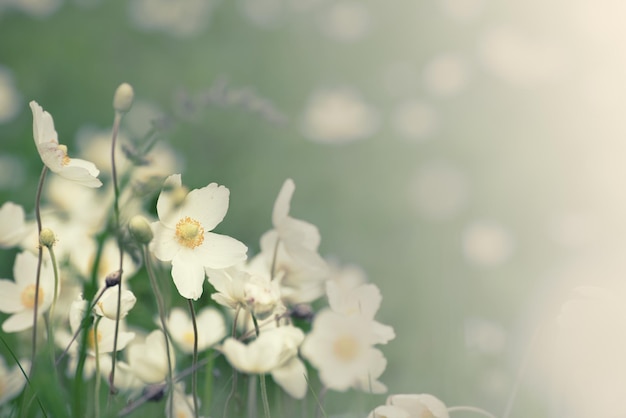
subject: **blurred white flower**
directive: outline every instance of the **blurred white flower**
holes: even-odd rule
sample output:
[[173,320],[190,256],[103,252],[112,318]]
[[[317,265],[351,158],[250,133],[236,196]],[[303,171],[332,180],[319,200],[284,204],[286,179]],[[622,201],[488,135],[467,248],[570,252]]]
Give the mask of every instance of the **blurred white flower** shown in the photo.
[[394,418],[398,417],[415,418],[449,418],[449,414],[447,408],[443,402],[434,396],[429,394],[396,394],[388,397],[385,406],[381,406],[376,408],[369,414],[368,418]]
[[19,114],[22,103],[22,97],[15,85],[12,74],[9,69],[1,65],[0,66],[0,124],[8,122],[14,119]]
[[156,258],[162,261],[171,261],[172,267],[171,274],[178,291],[184,298],[196,300],[202,295],[205,274],[204,267],[215,269],[225,268],[244,261],[246,257],[247,247],[236,239],[211,232],[223,219],[228,209],[229,199],[229,190],[225,187],[212,183],[205,187],[193,190],[183,196],[180,173],[167,178],[157,202],[157,212],[160,220],[152,224],[154,239],[149,246]]
[[[185,392],[185,386],[183,382],[177,382],[174,386],[173,396],[167,399],[165,410],[167,418],[195,418],[195,414],[193,406],[193,395],[187,395]],[[173,402],[172,412],[174,414],[170,417],[170,402]]]
[[16,9],[35,17],[42,18],[48,17],[58,10],[64,0],[5,0]]
[[510,232],[498,222],[491,220],[484,220],[480,221],[475,221],[464,228],[462,240],[463,253],[468,260],[478,265],[485,266],[495,266],[503,263],[511,257],[514,249],[514,241]]
[[5,202],[0,208],[0,248],[10,248],[17,245],[31,232],[29,227],[25,220],[25,214],[23,208],[19,205],[12,202]]
[[[160,383],[166,380],[168,373],[168,360],[164,334],[160,329],[152,331],[146,338],[144,342],[137,342],[130,345],[127,351],[128,364],[135,376],[145,383],[150,384]],[[173,369],[175,366],[175,353],[172,344],[169,344],[170,352],[170,357]]]
[[427,62],[423,70],[423,78],[425,85],[429,92],[438,97],[449,97],[458,94],[467,86],[470,76],[470,66],[466,59],[459,54],[450,53],[440,53]]
[[213,0],[180,0],[176,1],[164,0],[132,0],[129,2],[130,10],[130,15],[134,24],[141,29],[162,31],[181,38],[187,38],[198,35],[208,26],[209,20],[213,10],[219,1]]
[[[198,352],[202,352],[222,340],[226,334],[226,327],[224,319],[221,313],[216,309],[212,307],[206,307],[199,311],[196,317],[196,321],[198,332]],[[184,353],[192,353],[194,348],[194,337],[193,324],[189,315],[186,310],[178,307],[171,308],[169,317],[167,321],[167,327],[172,339]]]
[[[138,393],[141,389],[145,388],[145,383],[135,376],[132,369],[129,364],[123,361],[118,360],[116,361],[115,382],[115,388],[125,392]],[[102,355],[99,357],[100,369],[100,374],[103,379],[108,382],[112,369],[112,360],[110,355]]]
[[[17,364],[10,369],[7,366],[4,358],[0,356],[0,406],[10,401],[20,394],[26,383],[26,379]],[[30,369],[30,361],[26,359],[21,359],[20,363],[23,369],[26,371]]]
[[435,220],[447,220],[458,214],[465,206],[468,200],[469,188],[467,177],[462,171],[452,164],[446,161],[430,161],[419,167],[409,186],[409,198],[421,215],[428,219]]
[[376,110],[364,102],[360,95],[352,89],[347,87],[338,88],[319,90],[312,95],[303,113],[301,126],[303,134],[313,141],[325,143],[345,143],[366,138],[372,136],[379,127],[379,116]]
[[35,297],[38,292],[38,315],[42,315],[51,305],[54,295],[54,275],[52,267],[44,261],[41,267],[39,289],[36,293],[36,282],[38,257],[29,252],[21,252],[16,256],[13,268],[14,280],[0,279],[0,311],[12,315],[2,323],[2,330],[8,333],[21,331],[32,327],[34,314]]
[[480,16],[484,9],[485,5],[485,0],[440,0],[441,7],[446,15],[452,19],[462,22],[468,22],[474,20]]
[[536,39],[529,36],[512,27],[501,26],[486,29],[479,40],[479,57],[484,67],[494,75],[512,84],[524,87],[552,80],[556,80],[566,66],[564,54],[561,48],[553,41],[549,39]]
[[320,379],[325,386],[333,390],[344,391],[350,388],[354,388],[373,393],[383,393],[387,390],[385,385],[377,380],[383,372],[386,366],[386,360],[381,352],[372,345],[383,342],[373,329],[371,321],[359,315],[351,316],[344,316],[329,309],[325,309],[318,313],[313,323],[312,330],[307,336],[301,348],[301,353],[319,372]]
[[371,27],[371,22],[372,16],[366,4],[360,1],[350,0],[336,1],[331,3],[321,22],[321,29],[326,35],[335,40],[348,43],[357,41],[363,38],[367,33]]
[[36,146],[42,160],[45,165],[53,172],[67,179],[78,183],[88,187],[98,187],[102,186],[101,181],[97,178],[99,171],[93,163],[85,160],[74,158],[70,158],[67,154],[67,146],[59,144],[52,116],[47,112],[35,101],[31,101],[30,105],[33,115],[33,133]]
[[306,369],[301,360],[297,357],[298,349],[304,338],[303,332],[298,328],[291,326],[282,326],[261,332],[258,338],[248,344],[243,343],[233,338],[227,338],[222,346],[222,350],[226,358],[232,366],[243,373],[252,374],[262,374],[271,373],[274,380],[279,385],[291,396],[298,399],[302,399],[306,393],[307,388],[306,375]]
[[421,142],[427,139],[433,135],[439,127],[440,119],[439,114],[434,110],[432,106],[425,102],[417,99],[413,99],[401,103],[394,109],[391,122],[394,129],[401,138],[411,141]]

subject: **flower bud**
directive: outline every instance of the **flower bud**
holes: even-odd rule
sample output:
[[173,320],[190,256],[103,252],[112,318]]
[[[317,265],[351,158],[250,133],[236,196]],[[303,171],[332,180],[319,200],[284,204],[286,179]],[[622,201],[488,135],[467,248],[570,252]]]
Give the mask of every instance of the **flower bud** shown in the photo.
[[113,106],[116,112],[125,113],[129,111],[132,105],[134,97],[134,93],[133,89],[131,85],[127,83],[122,83],[116,90],[114,95]]
[[106,276],[105,280],[105,284],[107,288],[119,285],[119,284],[121,280],[121,273],[123,273],[119,270],[113,272]]
[[41,230],[39,237],[39,241],[40,245],[50,248],[55,244],[56,240],[55,234],[52,230],[48,228],[45,228]]
[[153,238],[153,232],[145,218],[139,215],[135,215],[129,222],[129,229],[131,234],[135,240],[139,243],[144,245],[149,243]]

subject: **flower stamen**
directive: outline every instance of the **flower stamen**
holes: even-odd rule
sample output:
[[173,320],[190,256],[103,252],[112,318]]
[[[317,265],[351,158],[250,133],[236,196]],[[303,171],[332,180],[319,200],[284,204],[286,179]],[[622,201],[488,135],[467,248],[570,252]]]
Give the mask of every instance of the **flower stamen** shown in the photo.
[[204,240],[204,229],[198,221],[189,217],[184,217],[177,223],[175,235],[179,244],[188,248],[193,249],[201,245]]
[[[35,304],[35,296],[36,290],[35,292],[36,287],[33,283],[24,288],[21,294],[21,299],[22,305],[28,309],[34,308]],[[38,306],[42,305],[44,294],[43,290],[39,287],[38,296]]]
[[359,350],[359,346],[358,343],[353,336],[343,335],[336,339],[333,344],[333,351],[340,360],[347,362],[352,361],[356,356]]

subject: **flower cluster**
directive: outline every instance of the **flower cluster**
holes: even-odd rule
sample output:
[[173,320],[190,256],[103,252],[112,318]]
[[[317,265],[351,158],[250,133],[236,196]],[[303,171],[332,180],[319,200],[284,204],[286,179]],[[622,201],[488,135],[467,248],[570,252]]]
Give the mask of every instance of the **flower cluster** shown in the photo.
[[[67,400],[75,415],[97,416],[113,403],[101,399],[105,381],[109,398],[124,394],[123,405],[117,404],[117,415],[124,416],[148,401],[168,397],[162,408],[167,417],[196,417],[218,411],[242,414],[241,398],[232,395],[246,387],[247,411],[257,410],[257,381],[265,415],[271,417],[266,375],[275,383],[272,390],[283,392],[297,402],[311,393],[317,401],[318,414],[325,412],[316,392],[357,390],[375,395],[388,391],[380,379],[388,363],[380,348],[396,337],[393,328],[374,319],[383,299],[380,291],[360,269],[332,264],[319,253],[321,234],[316,226],[291,215],[291,202],[296,188],[293,179],[287,179],[277,195],[271,218],[272,227],[259,238],[259,253],[249,258],[248,247],[237,239],[214,231],[229,212],[230,190],[214,182],[190,191],[172,163],[144,158],[127,158],[116,149],[122,116],[132,108],[133,89],[125,83],[116,91],[110,165],[104,160],[101,172],[92,161],[69,157],[68,147],[59,143],[52,116],[37,103],[31,102],[34,140],[43,165],[34,211],[35,221],[31,221],[22,207],[10,201],[0,206],[0,248],[19,248],[14,265],[14,280],[0,279],[0,311],[11,315],[1,324],[4,333],[18,333],[31,330],[31,360],[19,360],[23,375],[37,384],[37,364],[50,358],[36,355],[44,340],[55,359],[53,366],[66,369],[58,378],[76,388]],[[371,413],[371,417],[421,416],[448,418],[448,409],[431,395],[395,395]],[[0,375],[13,382],[10,391],[0,392],[0,403],[9,401],[21,392],[25,380],[14,371],[9,372],[0,359]],[[211,388],[211,378],[229,373],[230,396],[200,396]],[[82,404],[83,382],[94,391],[87,406]],[[204,370],[204,393],[198,390],[198,370]],[[98,157],[99,141],[84,152]],[[43,317],[44,333],[37,325]],[[181,296],[172,298],[173,288]]]

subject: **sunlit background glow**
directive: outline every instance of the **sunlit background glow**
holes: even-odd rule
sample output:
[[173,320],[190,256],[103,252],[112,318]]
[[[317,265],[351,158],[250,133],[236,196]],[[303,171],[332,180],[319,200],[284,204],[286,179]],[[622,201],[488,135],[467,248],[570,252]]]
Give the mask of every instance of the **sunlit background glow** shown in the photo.
[[[192,188],[214,181],[231,188],[231,207],[221,228],[258,251],[260,234],[269,228],[272,202],[285,178],[293,177],[297,190],[292,212],[320,227],[322,253],[356,266],[383,291],[380,320],[395,327],[397,338],[384,348],[389,363],[381,379],[393,393],[433,393],[449,404],[471,404],[502,414],[518,381],[511,417],[610,418],[626,415],[626,286],[626,33],[626,3],[619,0],[496,1],[492,0],[234,0],[131,0],[123,3],[92,0],[0,0],[0,202],[11,200],[31,209],[39,169],[27,103],[34,98],[53,114],[63,141],[107,171],[106,140],[112,119],[110,104],[113,90],[122,80],[133,84],[138,98],[124,123],[122,141],[132,143],[156,126],[162,133],[154,155],[173,170],[181,170]],[[11,274],[11,258],[3,258],[0,270],[3,278]]]

